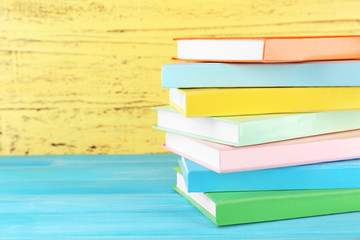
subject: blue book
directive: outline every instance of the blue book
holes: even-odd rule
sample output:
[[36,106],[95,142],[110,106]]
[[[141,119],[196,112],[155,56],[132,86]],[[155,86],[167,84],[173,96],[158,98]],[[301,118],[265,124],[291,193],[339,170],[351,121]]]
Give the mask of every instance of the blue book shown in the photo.
[[212,171],[189,160],[182,158],[179,162],[180,168],[186,184],[188,192],[212,192],[235,191],[279,190],[322,189],[353,188],[360,188],[360,159],[342,161],[308,165],[260,170],[242,172],[226,173],[217,173]]
[[270,63],[272,64],[255,63],[191,63],[167,64],[163,66],[161,71],[163,88],[195,88],[218,87],[300,87],[307,86],[311,87],[344,86],[360,86],[360,81],[358,77],[360,74],[360,61],[345,61],[341,62],[331,61],[326,62],[287,63]]

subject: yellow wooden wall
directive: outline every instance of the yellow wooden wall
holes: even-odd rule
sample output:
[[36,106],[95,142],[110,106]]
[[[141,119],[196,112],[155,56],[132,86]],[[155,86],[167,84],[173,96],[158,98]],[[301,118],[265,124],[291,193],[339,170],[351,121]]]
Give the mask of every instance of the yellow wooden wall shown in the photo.
[[150,128],[156,121],[156,113],[150,110],[151,106],[165,104],[167,100],[167,90],[161,89],[160,76],[160,69],[176,52],[175,42],[171,41],[172,37],[258,36],[331,35],[360,34],[360,0],[355,0],[211,0],[0,0],[0,155],[43,154],[133,153],[164,152],[160,145],[164,139],[164,134]]

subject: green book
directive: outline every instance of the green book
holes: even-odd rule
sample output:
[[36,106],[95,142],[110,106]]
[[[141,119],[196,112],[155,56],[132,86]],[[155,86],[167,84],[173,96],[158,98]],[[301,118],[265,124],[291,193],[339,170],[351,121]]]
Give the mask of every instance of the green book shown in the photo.
[[297,218],[351,212],[360,211],[360,188],[346,189],[301,190],[252,191],[230,192],[194,193],[188,193],[185,184],[184,179],[179,172],[177,175],[177,185],[173,187],[176,191],[188,200],[218,226],[259,222]]
[[350,130],[360,129],[360,110],[320,112],[310,113],[276,114],[238,116],[218,117],[201,117],[189,118],[184,116],[169,106],[163,106],[152,108],[158,111],[158,124],[154,128],[166,131],[219,143],[234,146],[245,146],[278,141],[311,136]]

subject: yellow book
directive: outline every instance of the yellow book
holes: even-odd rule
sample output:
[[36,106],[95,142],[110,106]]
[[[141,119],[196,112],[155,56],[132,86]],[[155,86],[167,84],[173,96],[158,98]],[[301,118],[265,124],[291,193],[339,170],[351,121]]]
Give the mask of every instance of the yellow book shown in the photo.
[[314,112],[326,111],[349,110],[360,109],[360,87],[290,87],[288,88],[215,88],[193,89],[170,89],[170,105],[188,117],[220,116],[239,115],[264,114],[277,113]]

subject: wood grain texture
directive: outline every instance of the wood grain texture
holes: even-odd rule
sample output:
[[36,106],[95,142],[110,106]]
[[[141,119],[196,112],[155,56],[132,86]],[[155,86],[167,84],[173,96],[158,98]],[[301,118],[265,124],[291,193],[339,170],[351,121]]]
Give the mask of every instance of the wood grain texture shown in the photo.
[[114,0],[2,0],[0,6],[0,154],[6,155],[39,154],[125,153],[164,152],[160,145],[163,140],[163,133],[155,131],[150,127],[156,123],[156,115],[150,107],[167,103],[167,90],[161,89],[160,78],[160,67],[177,53],[175,44],[171,39],[175,37],[189,37],[262,36],[327,35],[360,34],[360,2],[356,0],[277,0],[270,1],[256,0],[186,0],[182,1],[168,0],[142,0],[136,1]]
[[175,171],[171,168],[177,166],[178,156],[171,154],[149,154],[145,155],[100,155],[0,156],[0,239],[38,240],[57,239],[98,239],[130,239],[134,240],[151,239],[155,240],[206,239],[214,240],[229,239],[360,239],[360,213],[337,214],[326,216],[260,223],[218,227],[182,197],[173,191],[171,187],[176,181]]

